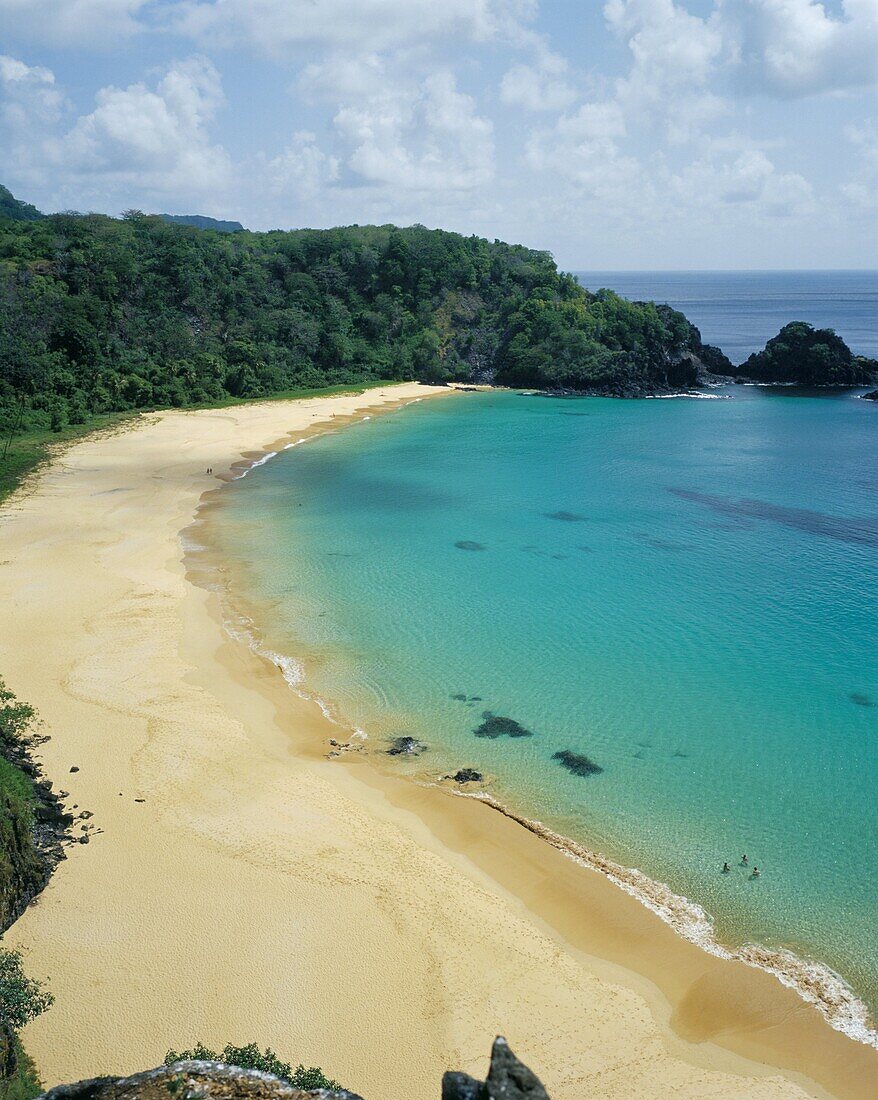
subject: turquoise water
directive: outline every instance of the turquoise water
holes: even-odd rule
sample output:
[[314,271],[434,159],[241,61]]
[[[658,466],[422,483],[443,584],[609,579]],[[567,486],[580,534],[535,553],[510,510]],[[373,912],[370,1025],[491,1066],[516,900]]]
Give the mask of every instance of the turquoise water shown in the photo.
[[[365,730],[374,752],[402,733],[428,743],[427,753],[400,766],[430,777],[462,764],[486,771],[500,800],[669,885],[710,912],[720,941],[784,947],[836,969],[874,1011],[878,994],[878,407],[850,396],[815,398],[732,386],[730,399],[619,401],[476,393],[426,401],[309,441],[255,470],[226,492],[221,541],[260,609],[256,617],[269,648],[303,658],[307,683],[346,724]],[[492,740],[473,736],[485,710],[513,718],[534,735]],[[552,755],[564,749],[589,756],[603,771],[583,778],[567,771]],[[762,874],[756,881],[738,862],[745,851]]]

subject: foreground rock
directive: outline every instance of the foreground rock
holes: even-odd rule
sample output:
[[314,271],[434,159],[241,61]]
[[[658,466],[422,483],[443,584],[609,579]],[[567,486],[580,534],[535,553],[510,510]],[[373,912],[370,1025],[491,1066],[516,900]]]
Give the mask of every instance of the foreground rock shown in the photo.
[[518,1060],[503,1037],[498,1035],[493,1045],[490,1069],[486,1081],[481,1082],[462,1072],[448,1072],[443,1076],[441,1100],[549,1100],[549,1096],[541,1082],[531,1070]]
[[[364,1100],[360,1096],[341,1089],[304,1091],[269,1073],[242,1068],[220,1061],[182,1060],[128,1077],[102,1077],[56,1087],[42,1094],[40,1100]],[[441,1085],[441,1100],[550,1100],[546,1090],[534,1073],[513,1054],[505,1038],[498,1036],[493,1043],[490,1069],[486,1081],[482,1082],[462,1072],[446,1072]],[[392,1100],[385,1096],[373,1100]]]
[[272,1075],[255,1070],[246,1070],[220,1062],[204,1061],[180,1061],[125,1078],[104,1077],[56,1087],[43,1094],[46,1100],[175,1100],[197,1097],[201,1100],[305,1100],[363,1100],[348,1091],[303,1091]]

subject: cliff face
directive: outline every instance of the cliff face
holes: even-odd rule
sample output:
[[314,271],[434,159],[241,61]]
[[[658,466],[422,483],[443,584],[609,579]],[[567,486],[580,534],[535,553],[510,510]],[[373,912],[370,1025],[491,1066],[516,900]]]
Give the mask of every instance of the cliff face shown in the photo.
[[[222,1062],[188,1060],[177,1062],[125,1078],[104,1077],[56,1087],[43,1094],[42,1100],[186,1100],[329,1100],[364,1100],[345,1090],[301,1091],[275,1076],[255,1070],[245,1070]],[[460,1071],[445,1073],[441,1087],[441,1100],[550,1100],[543,1086],[533,1072],[516,1058],[504,1038],[498,1037],[494,1042],[489,1073],[484,1083]],[[374,1100],[390,1100],[384,1096]]]

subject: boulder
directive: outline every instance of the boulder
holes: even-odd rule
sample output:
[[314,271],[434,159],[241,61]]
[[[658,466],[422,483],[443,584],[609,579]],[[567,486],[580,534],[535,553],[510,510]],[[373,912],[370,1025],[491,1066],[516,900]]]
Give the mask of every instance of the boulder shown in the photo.
[[486,1080],[482,1083],[462,1072],[448,1072],[444,1075],[442,1085],[442,1100],[549,1100],[548,1094],[536,1075],[513,1054],[505,1038],[498,1036],[493,1043],[490,1069]]

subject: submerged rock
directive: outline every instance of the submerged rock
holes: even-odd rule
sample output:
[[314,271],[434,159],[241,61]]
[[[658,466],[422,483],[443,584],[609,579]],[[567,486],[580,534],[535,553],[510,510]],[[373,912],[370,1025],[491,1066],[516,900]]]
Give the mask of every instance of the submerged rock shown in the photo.
[[564,522],[580,522],[584,521],[588,518],[583,515],[563,510],[543,514],[547,517]]
[[583,777],[604,772],[602,768],[585,755],[566,750],[559,750],[553,754],[552,759],[556,760],[572,774]]
[[441,1100],[550,1100],[545,1088],[535,1074],[514,1055],[504,1037],[498,1036],[493,1045],[490,1069],[486,1081],[481,1082],[464,1073],[458,1072],[448,1072],[443,1075]]
[[849,695],[850,701],[859,706],[866,707],[873,707],[876,705],[873,699],[868,695],[858,692],[854,692]]
[[398,736],[392,740],[391,744],[387,751],[387,755],[418,755],[426,750],[427,746],[413,737],[409,736]]
[[460,540],[455,542],[455,547],[462,550],[473,551],[483,551],[487,549],[485,545],[471,540]]
[[485,711],[482,716],[484,721],[473,731],[476,737],[494,739],[504,736],[516,738],[533,736],[533,731],[529,730],[514,719],[508,717],[495,715],[489,711]]

